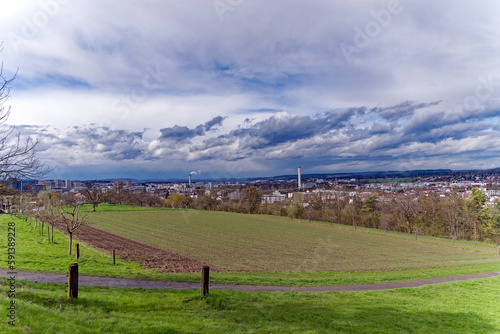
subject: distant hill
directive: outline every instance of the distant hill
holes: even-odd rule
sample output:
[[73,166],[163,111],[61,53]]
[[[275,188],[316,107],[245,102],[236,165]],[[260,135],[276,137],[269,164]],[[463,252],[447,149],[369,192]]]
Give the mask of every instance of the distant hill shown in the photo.
[[[408,178],[429,177],[436,176],[436,177],[449,175],[450,176],[455,176],[477,174],[492,174],[500,172],[500,167],[496,168],[483,170],[463,170],[439,169],[420,170],[398,171],[376,171],[358,172],[326,173],[302,174],[302,179],[356,179],[360,180],[373,179]],[[289,174],[276,176],[262,177],[228,178],[204,178],[197,176],[193,181],[194,183],[199,182],[240,182],[262,180],[272,181],[281,180],[297,180],[297,174]],[[114,178],[95,180],[90,180],[94,182],[104,182],[131,181],[135,183],[151,183],[172,182],[187,183],[189,178],[148,178],[144,179],[124,178]]]

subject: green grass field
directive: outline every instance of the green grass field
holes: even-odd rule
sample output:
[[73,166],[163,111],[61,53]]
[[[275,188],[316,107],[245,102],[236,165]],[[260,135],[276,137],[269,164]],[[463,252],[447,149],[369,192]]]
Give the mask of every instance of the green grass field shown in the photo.
[[481,251],[471,252],[456,248],[395,238],[339,228],[305,224],[263,216],[209,211],[182,210],[176,211],[97,212],[90,214],[88,220],[94,226],[107,231],[204,261],[231,271],[273,272],[271,271],[313,272],[385,270],[407,269],[494,263],[500,262],[500,257],[493,254],[496,249],[484,247],[491,253]]
[[[7,223],[11,221],[16,222],[16,270],[43,272],[67,273],[69,263],[78,262],[80,273],[84,275],[119,277],[142,279],[195,282],[200,282],[200,273],[161,273],[141,268],[139,264],[118,259],[116,265],[112,265],[111,256],[84,244],[81,245],[81,257],[76,261],[73,256],[67,256],[68,240],[66,236],[55,230],[55,244],[49,244],[47,236],[34,231],[33,226],[12,216],[0,215],[0,267],[7,268]],[[276,271],[266,272],[223,272],[211,274],[211,282],[216,283],[222,283],[268,285],[299,286],[338,285],[402,281],[427,278],[486,272],[498,271],[500,260],[492,263],[412,269],[357,271],[337,272]],[[111,208],[102,208],[108,211]]]
[[[500,278],[496,277],[413,288],[366,292],[296,293],[212,291],[206,299],[198,298],[199,291],[125,289],[98,287],[80,287],[78,300],[68,300],[66,285],[53,285],[16,282],[16,295],[12,300],[8,298],[9,287],[6,279],[0,279],[0,306],[5,310],[0,315],[0,333],[496,333],[500,332]],[[210,280],[215,283],[231,283],[291,285],[322,285],[375,283],[483,272],[498,271],[500,266],[497,256],[477,251],[454,250],[478,256],[478,264],[431,268],[378,271],[322,272],[259,272],[213,273]],[[55,233],[56,244],[48,244],[47,237],[41,235],[25,222],[11,216],[0,215],[0,250],[2,254],[0,267],[7,268],[6,258],[8,237],[7,222],[16,222],[16,270],[25,270],[67,273],[68,264],[76,261],[67,255],[67,237],[59,232]],[[120,260],[113,266],[109,255],[83,245],[82,256],[79,260],[81,274],[150,279],[160,279],[199,282],[199,274],[164,274],[142,269],[136,263]],[[7,307],[15,300],[16,326],[8,326]],[[349,231],[344,228],[328,228],[322,227],[321,231],[345,230],[353,236],[365,235],[366,233]],[[192,223],[193,214],[180,215],[184,222]],[[483,255],[498,260],[481,265]],[[440,249],[447,247],[416,243]],[[310,225],[286,222],[303,227]],[[109,206],[104,211],[114,211]],[[385,237],[381,240],[397,240]],[[411,241],[399,241],[416,244]]]

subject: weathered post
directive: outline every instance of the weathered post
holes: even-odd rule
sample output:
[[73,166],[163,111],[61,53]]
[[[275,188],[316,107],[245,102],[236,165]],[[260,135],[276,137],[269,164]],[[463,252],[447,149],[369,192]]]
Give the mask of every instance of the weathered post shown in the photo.
[[201,290],[201,296],[204,297],[209,294],[209,267],[207,266],[203,266],[202,271]]
[[75,258],[78,259],[79,259],[80,256],[79,243],[76,243],[75,248]]
[[115,263],[115,251],[113,248],[112,252],[112,256],[113,266]]
[[73,263],[69,265],[68,286],[68,297],[71,298],[77,299],[78,297],[78,265],[77,263]]
[[52,224],[51,229],[51,242],[54,243],[54,227]]

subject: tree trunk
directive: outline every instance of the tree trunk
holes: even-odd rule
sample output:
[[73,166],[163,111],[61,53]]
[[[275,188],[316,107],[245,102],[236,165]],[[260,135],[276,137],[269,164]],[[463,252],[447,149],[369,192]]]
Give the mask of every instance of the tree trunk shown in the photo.
[[474,242],[477,242],[477,219],[478,218],[474,217]]
[[69,257],[71,255],[72,245],[72,232],[69,232],[69,246],[68,253]]

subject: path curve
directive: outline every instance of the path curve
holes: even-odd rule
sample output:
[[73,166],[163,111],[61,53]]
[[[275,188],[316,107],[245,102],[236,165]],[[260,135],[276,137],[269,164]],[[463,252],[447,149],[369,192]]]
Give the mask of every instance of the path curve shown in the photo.
[[[351,285],[303,287],[269,286],[246,285],[224,284],[211,284],[209,289],[216,290],[257,291],[280,292],[291,291],[302,292],[361,291],[371,291],[413,287],[417,287],[425,285],[474,279],[500,276],[500,271],[487,273],[463,275],[398,282]],[[108,277],[84,276],[79,276],[79,285],[84,286],[104,286],[126,288],[165,289],[190,290],[200,288],[200,283],[174,282],[150,281]],[[4,277],[9,278],[13,277],[17,280],[31,281],[36,283],[59,284],[67,284],[69,275],[49,273],[39,273],[20,271],[11,272],[5,269],[0,269],[0,277]]]

